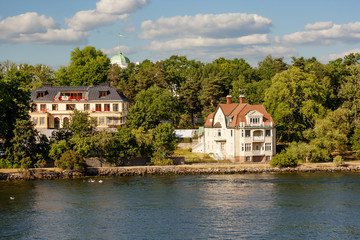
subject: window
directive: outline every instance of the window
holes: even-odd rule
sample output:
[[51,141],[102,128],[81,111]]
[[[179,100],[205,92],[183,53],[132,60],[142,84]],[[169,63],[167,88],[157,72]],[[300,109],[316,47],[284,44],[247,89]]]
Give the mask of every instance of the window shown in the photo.
[[99,125],[104,125],[105,119],[104,117],[99,117]]
[[107,117],[106,119],[106,123],[107,125],[111,125],[112,119],[111,117]]
[[244,151],[244,143],[242,143],[242,151]]
[[102,98],[107,96],[107,91],[100,91],[99,97]]
[[52,109],[53,111],[57,111],[58,109],[58,104],[52,104]]
[[233,135],[233,130],[231,130],[231,138]]
[[118,125],[119,123],[119,118],[117,117],[113,117],[113,123],[114,125]]
[[250,130],[245,130],[245,137],[250,137],[251,135],[251,134]]
[[44,111],[42,112],[46,111],[46,104],[40,104],[40,111]]
[[43,125],[45,125],[45,118],[44,117],[40,117],[40,123],[41,127]]
[[266,156],[266,161],[271,161],[271,156]]
[[221,130],[218,130],[218,137],[221,137]]
[[266,151],[270,151],[271,149],[271,143],[265,143],[265,149]]
[[90,104],[84,104],[84,111],[89,111],[90,109]]
[[265,130],[265,135],[266,137],[271,136],[271,130]]
[[245,146],[245,151],[251,151],[251,143],[246,143]]
[[114,112],[118,112],[119,110],[119,105],[117,104],[113,104],[113,110]]
[[246,161],[251,161],[251,157],[250,156],[246,156]]
[[35,112],[37,109],[37,105],[36,104],[32,104],[31,108],[32,112]]
[[244,130],[242,130],[241,135],[243,138],[244,136]]
[[225,144],[223,143],[221,143],[221,151],[224,151],[225,149]]
[[37,98],[43,98],[44,96],[44,92],[37,92]]
[[66,104],[66,110],[75,110],[75,104]]
[[98,122],[98,118],[97,117],[93,117],[93,121],[95,125],[96,124],[97,126]]
[[35,117],[33,119],[33,125],[37,125],[38,123],[38,119],[39,118]]
[[96,112],[97,111],[101,111],[101,104],[96,104],[95,107]]
[[104,111],[110,111],[110,104],[104,104]]
[[253,124],[259,124],[260,122],[260,118],[250,118],[250,123]]

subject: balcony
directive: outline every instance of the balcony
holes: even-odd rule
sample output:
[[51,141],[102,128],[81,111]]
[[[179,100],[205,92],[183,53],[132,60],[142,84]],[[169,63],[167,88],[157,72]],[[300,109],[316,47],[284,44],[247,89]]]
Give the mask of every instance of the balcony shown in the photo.
[[86,101],[89,99],[85,98],[73,98],[65,96],[61,96],[57,98],[53,98],[52,101]]
[[253,141],[256,142],[264,142],[265,140],[264,136],[253,136]]
[[252,152],[253,156],[265,155],[265,152],[261,150],[253,150]]
[[47,113],[48,111],[48,109],[42,109],[38,110],[32,111],[32,113]]

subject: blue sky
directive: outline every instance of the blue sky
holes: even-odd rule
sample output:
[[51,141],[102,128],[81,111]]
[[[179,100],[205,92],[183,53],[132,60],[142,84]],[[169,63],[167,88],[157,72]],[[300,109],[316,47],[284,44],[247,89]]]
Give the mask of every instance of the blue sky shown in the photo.
[[8,60],[15,63],[44,64],[57,68],[69,64],[71,51],[75,48],[90,45],[105,52],[110,57],[117,53],[119,42],[118,33],[125,35],[120,41],[120,50],[134,62],[141,62],[146,59],[153,61],[165,59],[173,55],[184,55],[191,59],[210,62],[219,57],[224,57],[228,59],[243,58],[254,66],[269,54],[275,57],[284,57],[288,61],[292,56],[309,58],[314,57],[325,63],[352,52],[360,52],[360,1],[354,0],[304,0],[300,1],[268,0],[181,0],[61,0],[0,0],[0,61]]

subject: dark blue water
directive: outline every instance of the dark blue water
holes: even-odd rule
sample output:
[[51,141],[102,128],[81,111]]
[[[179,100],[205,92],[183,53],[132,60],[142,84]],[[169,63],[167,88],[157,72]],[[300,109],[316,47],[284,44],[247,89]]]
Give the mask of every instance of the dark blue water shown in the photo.
[[[253,174],[231,175],[189,176],[170,176],[103,178],[103,183],[96,182],[92,183],[81,180],[66,180],[11,182],[0,182],[0,239],[360,239],[360,173],[310,173],[308,174]],[[14,196],[16,200],[10,200],[10,196]]]

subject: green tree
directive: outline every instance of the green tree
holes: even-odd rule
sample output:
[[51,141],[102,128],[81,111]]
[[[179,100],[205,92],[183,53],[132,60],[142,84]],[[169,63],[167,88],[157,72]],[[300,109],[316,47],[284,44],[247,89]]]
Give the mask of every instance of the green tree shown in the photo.
[[117,152],[118,152],[118,156],[122,159],[129,159],[137,155],[139,148],[137,144],[136,138],[131,129],[129,128],[119,127],[117,132],[115,132],[115,136],[117,139],[118,143]]
[[32,123],[28,120],[22,120],[18,119],[15,124],[14,135],[10,142],[11,146],[6,149],[6,157],[7,167],[11,167],[15,168],[18,167],[22,167],[27,168],[34,165],[37,162],[41,162],[45,161],[48,157],[49,145],[48,140],[45,136],[38,133],[33,127]]
[[154,128],[163,121],[171,121],[176,122],[178,117],[178,107],[179,109],[178,101],[169,90],[165,89],[155,86],[153,86],[146,90],[143,90],[136,96],[134,105],[130,109],[127,124],[132,129],[136,129],[142,126],[145,130]]
[[65,151],[67,152],[63,153],[61,157],[55,161],[55,166],[62,169],[68,169],[80,171],[85,171],[87,166],[85,161],[83,157],[79,154],[73,151]]
[[60,85],[83,86],[87,86],[98,85],[101,83],[106,81],[109,68],[110,68],[110,59],[102,51],[98,50],[91,46],[88,46],[81,50],[78,46],[71,53],[71,61],[69,65],[59,68],[58,72],[56,72],[56,76],[59,80]]
[[265,100],[264,105],[267,110],[272,116],[278,128],[278,140],[284,142],[289,142],[303,140],[302,132],[307,129],[314,126],[316,119],[324,115],[325,115],[326,110],[323,105],[326,96],[324,87],[321,81],[318,80],[314,74],[306,73],[302,70],[293,66],[287,70],[277,74],[273,77],[271,86],[265,91]]
[[152,162],[156,163],[157,165],[161,164],[165,159],[168,165],[169,161],[167,159],[171,156],[176,148],[177,140],[175,136],[174,130],[175,130],[173,126],[168,123],[164,123],[157,126],[154,130],[154,131],[153,150]]

